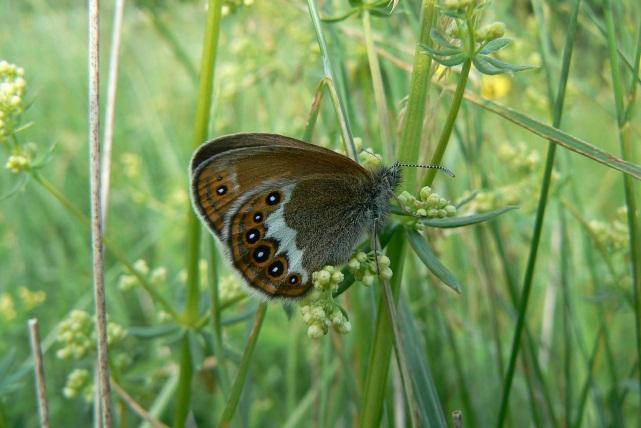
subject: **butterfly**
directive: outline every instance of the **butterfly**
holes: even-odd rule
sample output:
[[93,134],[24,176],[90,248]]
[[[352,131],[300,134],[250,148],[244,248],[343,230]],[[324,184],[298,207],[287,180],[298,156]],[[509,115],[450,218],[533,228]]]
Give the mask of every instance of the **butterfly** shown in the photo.
[[252,290],[265,298],[300,299],[312,289],[312,273],[328,265],[345,264],[365,233],[383,225],[390,210],[389,200],[402,178],[399,164],[371,172],[354,161],[334,151],[282,135],[261,133],[245,133],[221,137],[206,143],[197,149],[190,163],[191,196],[195,212],[213,235],[220,241],[227,257]]

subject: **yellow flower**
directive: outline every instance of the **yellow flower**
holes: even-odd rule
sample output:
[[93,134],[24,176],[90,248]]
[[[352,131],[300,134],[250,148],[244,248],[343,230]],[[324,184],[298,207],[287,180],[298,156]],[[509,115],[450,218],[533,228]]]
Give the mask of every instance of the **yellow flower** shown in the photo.
[[17,315],[14,302],[11,296],[6,293],[0,294],[0,316],[6,321],[11,321],[15,319]]
[[483,75],[481,79],[481,94],[484,98],[491,99],[500,99],[506,96],[510,92],[512,85],[510,76],[505,75]]

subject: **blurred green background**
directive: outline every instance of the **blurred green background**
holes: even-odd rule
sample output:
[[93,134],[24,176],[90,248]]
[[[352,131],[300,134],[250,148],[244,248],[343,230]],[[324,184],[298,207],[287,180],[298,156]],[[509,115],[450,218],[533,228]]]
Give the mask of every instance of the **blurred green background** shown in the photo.
[[[520,360],[511,396],[510,426],[566,426],[577,421],[580,408],[583,426],[634,426],[640,417],[635,328],[625,217],[617,210],[624,205],[621,173],[560,149],[527,318],[533,347],[529,362]],[[490,225],[426,232],[439,257],[464,286],[459,296],[430,275],[415,257],[408,256],[402,290],[419,334],[416,339],[432,376],[446,419],[453,410],[462,409],[467,426],[488,426],[495,422],[516,316],[506,285],[506,271],[520,284],[527,258],[547,141],[465,102],[443,164],[457,172],[454,181],[439,175],[433,189],[452,202],[479,191],[462,212],[478,212],[515,204],[521,206]],[[131,263],[143,259],[155,287],[177,308],[184,307],[185,281],[188,161],[191,156],[198,73],[206,11],[203,1],[126,1],[118,81],[108,235]],[[16,194],[0,202],[0,427],[38,425],[26,321],[36,316],[41,324],[52,426],[88,426],[94,412],[84,383],[67,398],[63,392],[73,369],[93,371],[93,347],[80,359],[60,359],[59,323],[75,309],[93,313],[89,230],[32,178]],[[352,426],[357,423],[380,290],[356,284],[338,300],[350,315],[353,330],[343,337],[332,333],[317,342],[309,338],[296,306],[291,320],[278,302],[270,304],[235,422],[240,426]],[[224,3],[209,137],[245,131],[274,132],[301,138],[323,68],[315,35],[304,1],[248,1]],[[84,213],[88,213],[87,84],[87,39],[86,4],[68,1],[0,0],[0,58],[24,68],[27,82],[25,122],[34,123],[18,136],[23,143],[33,143],[39,155],[55,144],[51,159],[39,173]],[[171,423],[181,331],[140,287],[128,287],[123,266],[108,255],[106,275],[109,319],[127,331],[111,348],[114,378],[146,409],[157,409],[156,417]],[[496,77],[472,74],[467,88],[547,123],[551,122],[538,36],[543,29],[550,35],[551,73],[558,74],[571,1],[502,1],[487,6],[485,21],[503,21],[514,43],[504,51],[508,62],[540,66],[534,70]],[[581,11],[561,129],[619,157],[616,121],[601,2],[585,0]],[[324,27],[353,132],[370,149],[381,153],[381,135],[360,18],[356,16]],[[371,18],[394,132],[403,116],[418,29],[419,1],[402,1],[390,18]],[[190,406],[197,426],[212,426],[225,403],[211,351],[213,340],[208,327],[193,335],[194,379]],[[251,297],[234,301],[223,311],[225,349],[234,372],[250,330],[258,301]],[[424,157],[399,160],[410,163],[427,162],[452,97],[433,85],[424,132]],[[631,0],[615,2],[621,50],[626,58],[633,58],[641,5]],[[312,142],[332,147],[341,147],[340,131],[332,105],[325,96]],[[394,358],[382,426],[408,425]],[[102,101],[105,97],[113,1],[102,1]],[[20,177],[4,168],[10,153],[0,146],[0,196],[11,191]],[[142,422],[115,394],[114,406],[120,426]],[[321,2],[322,16],[338,15],[350,8],[347,1]],[[241,293],[222,265],[223,299]],[[636,164],[639,160],[639,114],[631,122]],[[203,278],[201,309],[206,314],[211,301]],[[536,20],[532,3],[543,7],[545,26]],[[450,71],[438,80],[455,84],[457,71]],[[467,160],[462,152],[474,141],[480,144]],[[540,376],[532,373],[531,358],[539,359]]]

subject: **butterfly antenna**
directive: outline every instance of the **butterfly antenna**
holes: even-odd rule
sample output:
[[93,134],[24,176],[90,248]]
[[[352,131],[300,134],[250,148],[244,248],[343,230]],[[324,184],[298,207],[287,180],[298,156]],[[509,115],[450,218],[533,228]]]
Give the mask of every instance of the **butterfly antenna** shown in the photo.
[[455,175],[449,168],[439,165],[432,165],[412,164],[408,164],[398,163],[399,166],[404,167],[424,168],[429,169],[436,169],[440,170],[444,172],[451,177],[455,177]]

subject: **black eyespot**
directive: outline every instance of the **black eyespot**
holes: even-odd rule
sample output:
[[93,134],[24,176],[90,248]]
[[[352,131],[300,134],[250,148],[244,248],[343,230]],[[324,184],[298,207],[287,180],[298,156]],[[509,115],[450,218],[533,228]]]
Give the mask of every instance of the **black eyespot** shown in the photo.
[[223,195],[227,192],[227,186],[223,185],[220,185],[216,190],[216,192],[217,194],[222,196]]
[[300,279],[298,275],[294,274],[288,277],[287,282],[291,285],[296,285],[299,281]]
[[280,194],[278,191],[274,191],[270,193],[269,193],[266,199],[266,203],[269,205],[275,205],[279,203],[281,198]]
[[263,221],[263,214],[260,212],[258,212],[254,214],[253,219],[255,223],[259,223]]
[[265,261],[269,258],[270,254],[270,248],[264,245],[261,245],[256,248],[253,252],[253,258],[257,263],[261,263]]
[[220,181],[224,178],[223,177],[222,175],[218,175],[217,178],[218,181]]
[[258,229],[251,229],[245,234],[246,240],[249,244],[253,244],[257,242],[260,238],[260,233]]
[[284,270],[284,266],[282,262],[281,261],[277,261],[273,263],[268,267],[268,274],[273,277],[277,277],[281,275],[282,274]]

